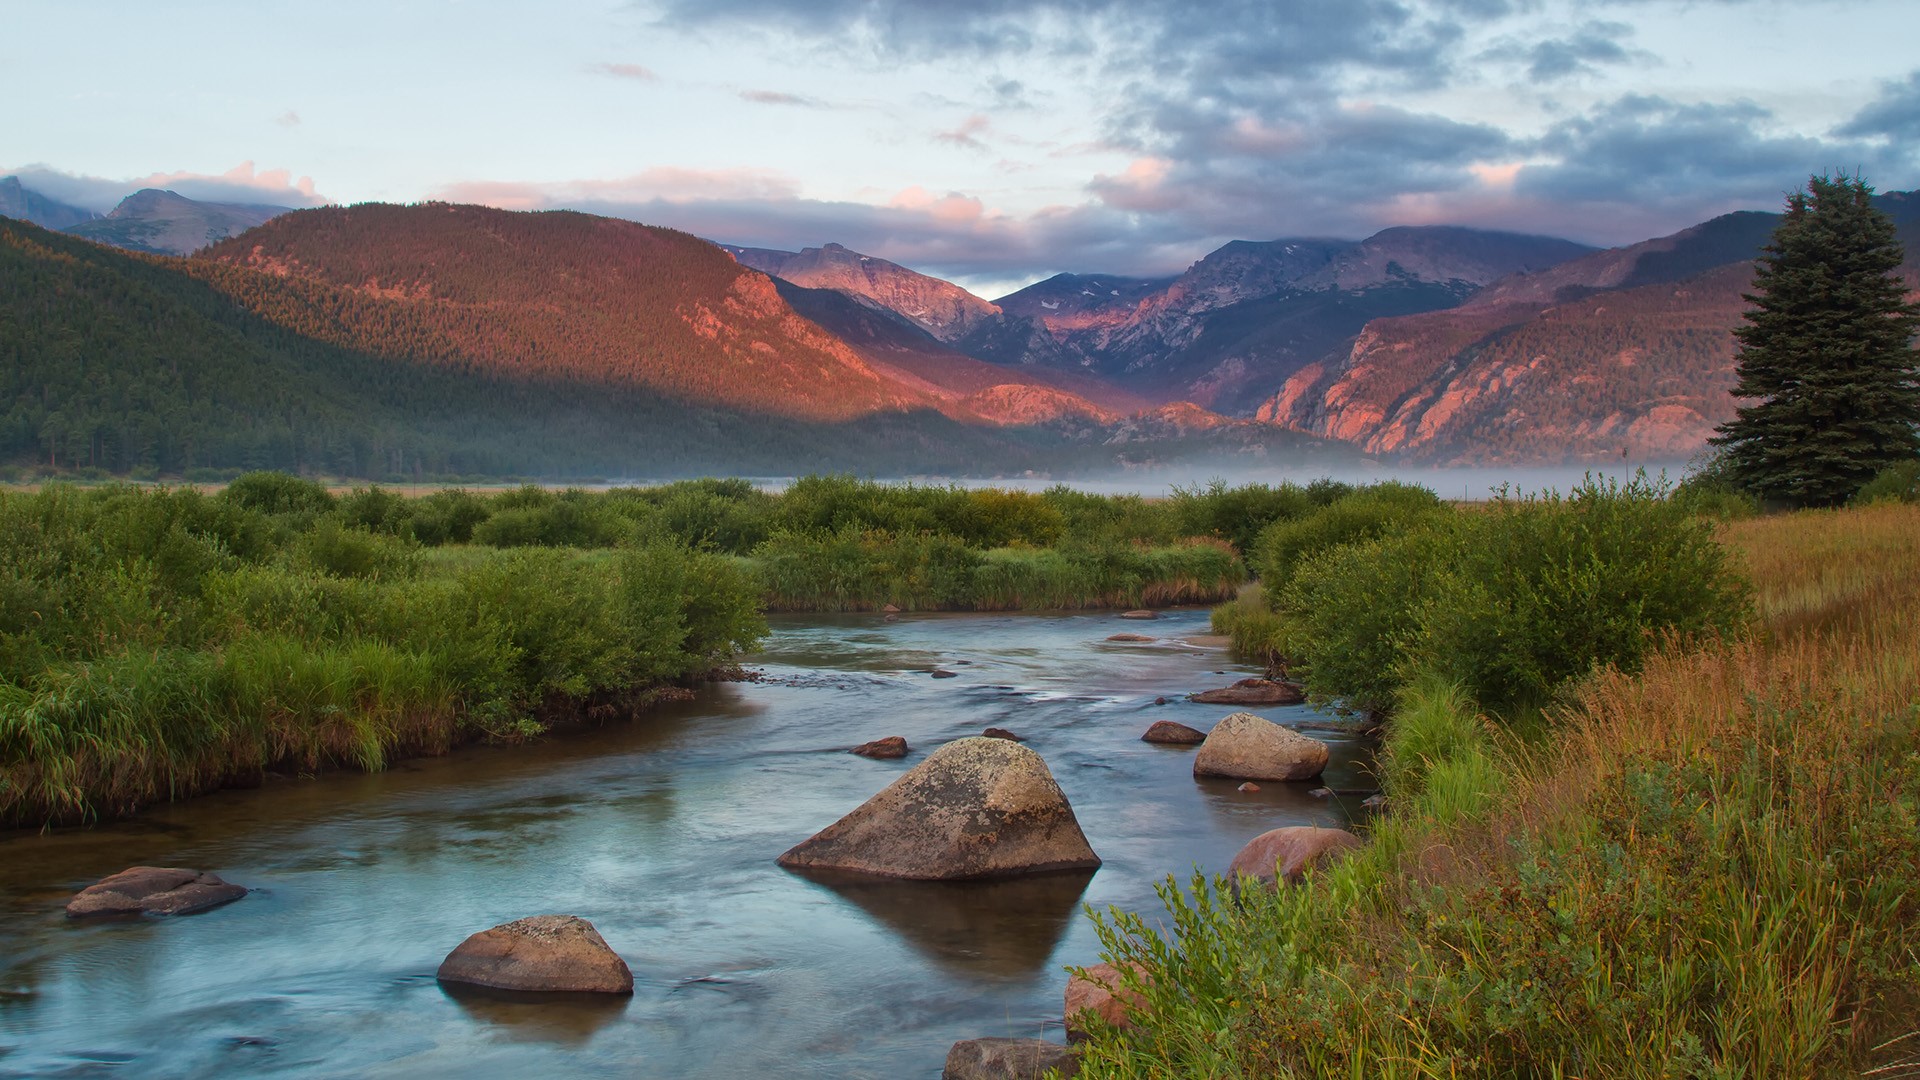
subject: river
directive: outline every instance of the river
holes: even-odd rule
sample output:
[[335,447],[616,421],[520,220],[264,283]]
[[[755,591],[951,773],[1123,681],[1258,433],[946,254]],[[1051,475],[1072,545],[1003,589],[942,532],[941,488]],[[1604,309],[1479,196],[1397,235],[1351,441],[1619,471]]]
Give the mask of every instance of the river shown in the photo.
[[[265,1073],[317,1076],[645,1076],[937,1077],[951,1042],[984,1034],[1058,1038],[1065,965],[1097,963],[1098,943],[1081,904],[1160,912],[1152,887],[1167,874],[1222,870],[1246,839],[1281,824],[1343,824],[1359,807],[1307,796],[1311,784],[1269,784],[1255,795],[1191,776],[1191,748],[1154,747],[1137,738],[1157,718],[1207,728],[1230,708],[1189,704],[1181,696],[1249,673],[1218,648],[1184,641],[1207,630],[1204,611],[1173,611],[1154,622],[1126,622],[1111,614],[779,617],[756,667],[766,680],[716,685],[644,719],[514,747],[477,746],[370,775],[342,773],[207,796],[92,829],[0,837],[0,1075],[181,1077]],[[943,742],[993,725],[1014,730],[1047,760],[1104,865],[1098,872],[985,885],[820,885],[777,867],[776,856],[854,807]],[[589,918],[635,971],[632,999],[533,1001],[443,989],[433,978],[440,959],[469,934],[521,916],[565,912]],[[134,864],[196,866],[258,890],[230,906],[186,918],[66,921],[60,907],[77,887]],[[1332,787],[1370,787],[1360,746],[1327,735]],[[915,750],[905,761],[870,761],[843,752],[852,743],[903,734]],[[1279,721],[1306,718],[1305,706],[1254,710]],[[1115,632],[1153,633],[1155,644],[1107,643]]]

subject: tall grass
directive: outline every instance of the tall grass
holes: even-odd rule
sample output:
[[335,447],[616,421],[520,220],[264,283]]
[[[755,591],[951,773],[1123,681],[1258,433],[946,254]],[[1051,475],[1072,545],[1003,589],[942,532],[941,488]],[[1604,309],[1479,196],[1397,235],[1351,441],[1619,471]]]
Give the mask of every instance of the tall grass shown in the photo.
[[1100,1032],[1084,1051],[1081,1076],[1466,1077],[1805,1077],[1920,1074],[1920,949],[1920,599],[1920,507],[1876,506],[1730,522],[1720,535],[1752,577],[1756,618],[1742,635],[1658,643],[1630,671],[1611,667],[1567,687],[1533,731],[1484,718],[1462,684],[1423,675],[1403,686],[1380,766],[1392,809],[1369,828],[1369,847],[1294,890],[1246,892],[1230,904],[1219,881],[1165,888],[1169,933],[1132,914],[1105,917],[1100,932],[1111,956],[1147,963],[1138,1030]]

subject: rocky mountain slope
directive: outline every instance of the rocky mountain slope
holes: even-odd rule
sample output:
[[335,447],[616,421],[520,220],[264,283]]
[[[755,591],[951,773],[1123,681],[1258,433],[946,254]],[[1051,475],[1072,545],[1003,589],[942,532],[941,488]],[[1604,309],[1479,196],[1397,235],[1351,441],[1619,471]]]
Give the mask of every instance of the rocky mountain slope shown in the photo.
[[17,176],[0,177],[0,216],[26,221],[49,229],[60,230],[96,219],[101,216],[92,211],[65,204],[24,187]]
[[83,238],[131,250],[159,254],[187,255],[289,212],[287,207],[197,201],[166,190],[144,189],[128,196],[105,216],[64,227],[66,231]]
[[[1370,322],[1348,347],[1302,368],[1257,410],[1261,420],[1354,443],[1366,452],[1431,463],[1484,464],[1686,460],[1700,451],[1716,426],[1732,416],[1735,351],[1731,330],[1740,323],[1755,258],[1779,219],[1772,213],[1742,212],[1723,216],[1682,232],[1500,280],[1454,309]],[[1920,283],[1920,200],[1909,193],[1891,193],[1878,201],[1901,226],[1910,280]]]
[[897,264],[832,244],[793,252],[720,245],[742,264],[786,281],[809,288],[834,290],[863,300],[902,317],[944,343],[956,341],[999,316],[999,308],[952,283],[910,270]]

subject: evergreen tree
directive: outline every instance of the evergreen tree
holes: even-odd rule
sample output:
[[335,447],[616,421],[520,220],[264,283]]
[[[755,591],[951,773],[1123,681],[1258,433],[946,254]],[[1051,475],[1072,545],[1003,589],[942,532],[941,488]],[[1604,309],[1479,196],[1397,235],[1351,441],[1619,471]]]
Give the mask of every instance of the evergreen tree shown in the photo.
[[1920,357],[1911,346],[1920,308],[1906,302],[1904,285],[1895,272],[1904,259],[1893,223],[1872,204],[1873,188],[1858,177],[1815,177],[1787,199],[1785,216],[1757,265],[1746,325],[1735,331],[1739,344],[1737,396],[1754,400],[1711,441],[1723,448],[1729,479],[1763,498],[1796,506],[1823,506],[1843,502],[1884,468],[1920,454]]

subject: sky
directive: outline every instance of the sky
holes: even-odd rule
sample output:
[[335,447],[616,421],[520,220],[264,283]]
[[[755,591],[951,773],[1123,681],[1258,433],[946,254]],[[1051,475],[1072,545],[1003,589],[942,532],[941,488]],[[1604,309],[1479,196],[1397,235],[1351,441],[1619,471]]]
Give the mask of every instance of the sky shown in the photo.
[[1772,209],[1811,172],[1859,171],[1881,191],[1920,188],[1920,9],[1917,0],[972,0],[395,0],[273,1],[5,0],[0,52],[0,169],[45,194],[103,211],[140,186],[169,187],[191,197],[287,205],[440,199],[519,209],[579,209],[683,229],[717,241],[789,249],[835,242],[958,281],[988,297],[1060,271],[1172,274],[1229,239],[1365,235],[1389,225],[1449,223],[1550,234],[1599,245],[1630,244],[1736,209]]

